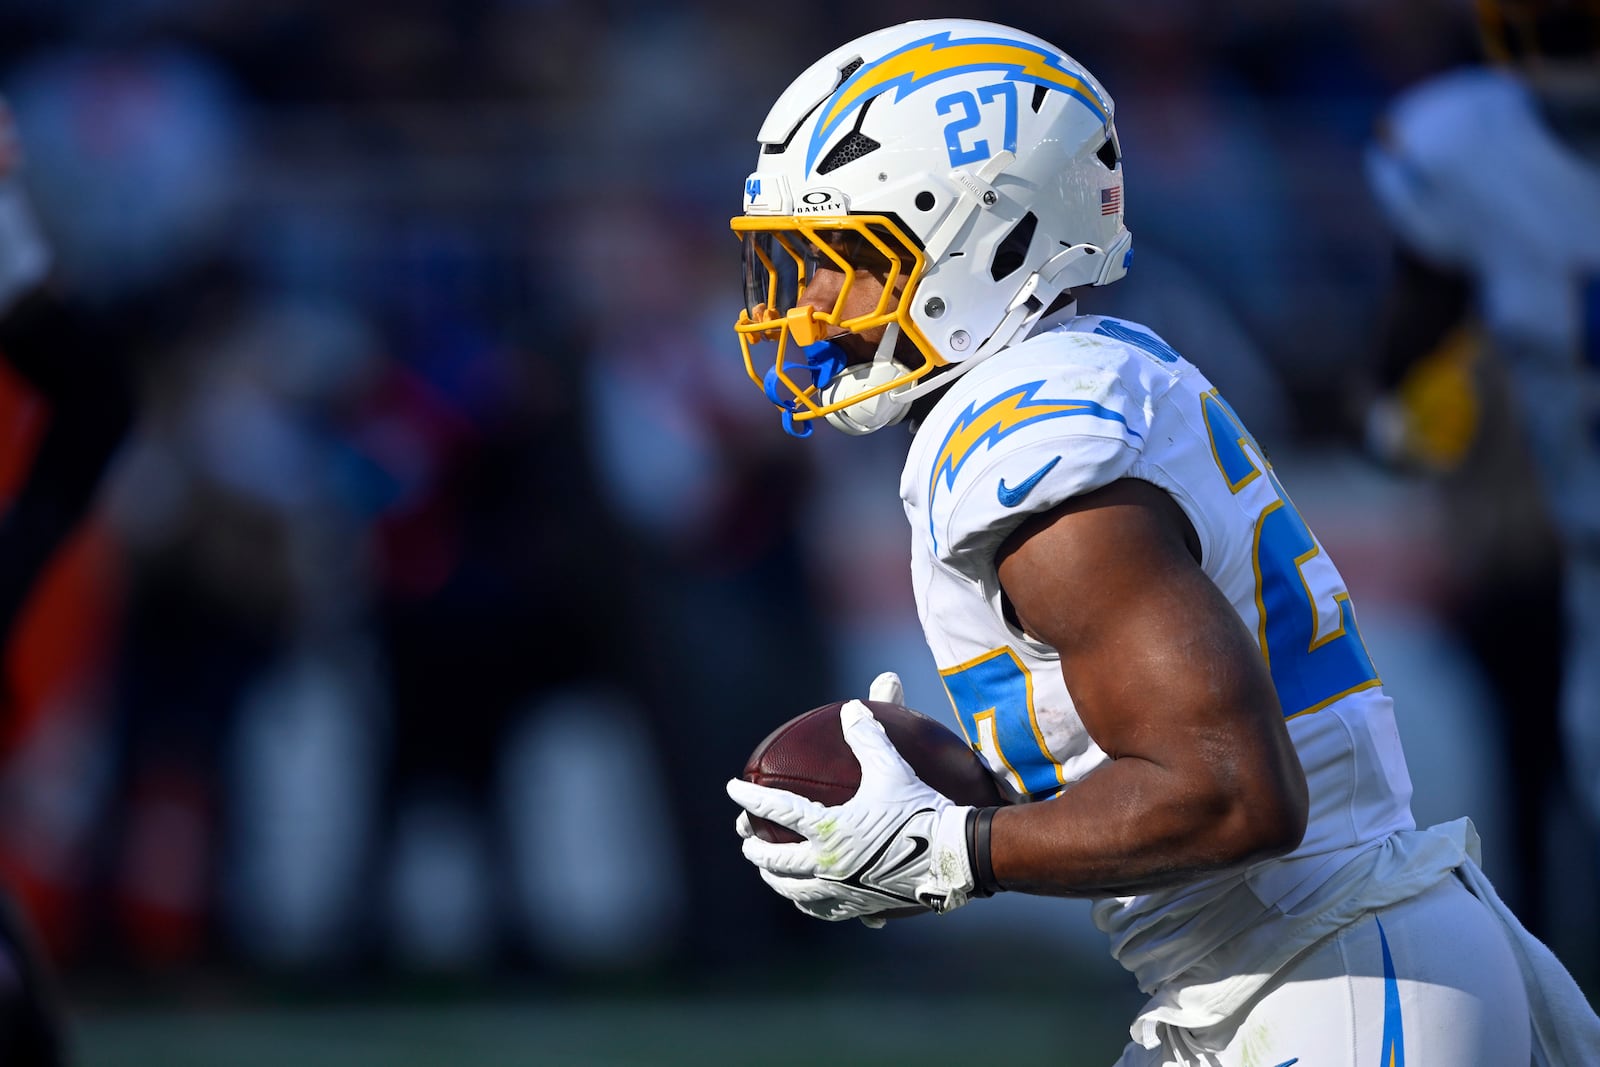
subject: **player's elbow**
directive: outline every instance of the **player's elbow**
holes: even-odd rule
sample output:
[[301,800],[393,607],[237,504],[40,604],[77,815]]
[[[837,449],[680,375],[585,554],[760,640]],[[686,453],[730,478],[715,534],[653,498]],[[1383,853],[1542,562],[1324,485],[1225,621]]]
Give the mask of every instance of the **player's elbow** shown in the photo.
[[1286,854],[1298,847],[1307,829],[1309,803],[1305,776],[1293,748],[1286,746],[1246,757],[1237,749],[1212,752],[1202,765],[1194,767],[1190,783],[1198,803],[1190,829],[1192,846],[1204,853],[1206,865],[1218,868],[1241,866]]
[[1299,798],[1285,798],[1283,802],[1273,808],[1266,817],[1258,819],[1254,828],[1252,858],[1263,859],[1284,855],[1298,848],[1304,838],[1308,819],[1308,806],[1303,791]]
[[1299,846],[1307,828],[1309,801],[1305,777],[1296,759],[1291,767],[1255,776],[1250,787],[1235,794],[1229,807],[1230,847],[1237,862],[1256,862],[1289,853]]

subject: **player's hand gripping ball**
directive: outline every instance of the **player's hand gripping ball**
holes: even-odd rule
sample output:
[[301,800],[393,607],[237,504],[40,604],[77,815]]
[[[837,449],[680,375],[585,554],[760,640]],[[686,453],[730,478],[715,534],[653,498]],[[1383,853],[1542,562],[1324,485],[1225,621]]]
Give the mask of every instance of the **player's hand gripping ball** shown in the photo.
[[[881,926],[885,919],[949,910],[966,902],[974,886],[966,829],[972,812],[1008,802],[982,762],[960,737],[928,717],[888,700],[836,702],[810,711],[779,727],[756,748],[729,793],[747,809],[738,820],[746,857],[756,864],[768,885],[809,914],[831,920],[860,917],[870,926]],[[754,785],[783,792],[750,793]],[[871,769],[870,782],[862,771],[863,762]]]
[[[840,719],[841,700],[812,709],[779,726],[758,745],[747,760],[741,775],[746,781],[791,791],[829,806],[840,805],[855,795],[861,780],[861,766],[844,739]],[[923,781],[957,804],[983,807],[1008,803],[985,765],[964,739],[929,716],[895,703],[865,700],[892,743]],[[749,822],[757,837],[770,842],[797,842],[801,836],[769,820],[752,816]]]

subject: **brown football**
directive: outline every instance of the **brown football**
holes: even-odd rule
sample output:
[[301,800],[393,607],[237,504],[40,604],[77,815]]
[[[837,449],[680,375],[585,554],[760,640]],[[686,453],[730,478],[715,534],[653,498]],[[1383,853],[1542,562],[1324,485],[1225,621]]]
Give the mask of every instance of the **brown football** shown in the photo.
[[[745,780],[794,792],[830,806],[843,803],[855,795],[860,783],[860,766],[844,738],[840,717],[843,700],[812,709],[779,726],[758,745],[748,759],[741,775]],[[877,701],[864,701],[884,728],[889,739],[922,780],[958,804],[984,806],[1008,803],[984,763],[962,737],[930,717],[901,705]],[[752,816],[751,822],[757,836],[770,842],[795,842],[801,837],[770,821]]]

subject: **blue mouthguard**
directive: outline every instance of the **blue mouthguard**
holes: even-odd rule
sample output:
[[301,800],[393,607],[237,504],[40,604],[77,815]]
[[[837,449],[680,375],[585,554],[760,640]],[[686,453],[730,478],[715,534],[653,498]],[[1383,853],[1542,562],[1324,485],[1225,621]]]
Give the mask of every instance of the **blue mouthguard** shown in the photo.
[[[835,340],[824,340],[799,349],[806,361],[785,364],[782,369],[787,375],[799,371],[809,371],[816,389],[825,389],[847,365],[848,357]],[[764,391],[769,401],[782,410],[782,422],[785,432],[797,438],[809,437],[813,431],[809,423],[800,428],[796,426],[793,416],[798,407],[795,401],[781,399],[778,390],[784,385],[779,379],[779,369],[775,366],[764,375]]]

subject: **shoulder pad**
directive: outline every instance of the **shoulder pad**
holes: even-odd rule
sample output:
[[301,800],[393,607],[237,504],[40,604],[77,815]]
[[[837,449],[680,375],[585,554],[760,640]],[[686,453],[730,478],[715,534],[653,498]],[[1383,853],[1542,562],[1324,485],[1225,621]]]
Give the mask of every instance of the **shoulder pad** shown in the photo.
[[1058,332],[1033,340],[985,367],[940,402],[919,431],[919,461],[914,472],[920,484],[904,487],[920,498],[935,556],[954,562],[964,555],[978,554],[987,563],[997,545],[1028,516],[1123,477],[1142,453],[1154,399],[1169,378],[1146,372],[1154,363],[1122,341],[1088,333]]

